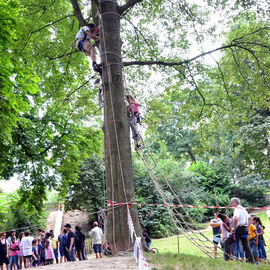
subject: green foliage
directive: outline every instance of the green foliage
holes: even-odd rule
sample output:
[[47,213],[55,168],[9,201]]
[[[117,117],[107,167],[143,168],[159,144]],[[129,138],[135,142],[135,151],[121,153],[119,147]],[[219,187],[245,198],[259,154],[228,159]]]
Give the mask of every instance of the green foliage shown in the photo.
[[[36,203],[32,201],[33,202],[23,200],[20,193],[16,192],[12,194],[5,194],[4,198],[0,198],[1,206],[0,214],[3,218],[0,224],[0,230],[4,231],[8,231],[15,228],[17,232],[21,232],[27,230],[32,231],[36,231],[38,227],[44,227],[48,216],[48,212],[44,211],[42,207],[36,209]],[[29,207],[29,203],[32,203],[32,207]]]
[[42,202],[46,197],[47,188],[51,189],[60,190],[64,193],[72,182],[76,181],[79,171],[79,167],[82,161],[94,152],[100,153],[102,146],[102,133],[99,126],[100,122],[100,116],[95,98],[97,88],[89,86],[91,72],[86,58],[81,54],[72,55],[54,60],[52,58],[60,56],[72,49],[74,42],[74,36],[77,30],[78,24],[74,19],[71,4],[64,2],[54,2],[14,0],[1,2],[0,21],[1,25],[0,36],[1,34],[0,81],[1,88],[0,97],[0,146],[1,150],[0,159],[0,178],[9,179],[14,173],[18,174],[22,183],[21,190],[21,200],[26,202],[31,212],[33,207],[42,208]]
[[19,1],[15,0],[10,1],[1,1],[0,6],[0,87],[0,143],[1,149],[5,148],[7,144],[11,142],[12,127],[17,127],[17,122],[20,121],[22,114],[32,106],[28,97],[38,92],[37,84],[39,80],[38,76],[35,75],[33,67],[24,57],[18,57],[18,53],[16,50],[16,42],[21,34],[19,15]]
[[227,170],[222,167],[216,166],[212,166],[211,164],[207,164],[203,162],[196,162],[198,163],[193,163],[189,168],[189,170],[193,172],[198,176],[199,176],[199,180],[198,185],[202,187],[208,192],[215,193],[228,194],[230,191],[232,187],[230,180],[230,176]]
[[269,204],[269,202],[266,197],[266,191],[265,189],[261,187],[248,186],[242,185],[244,186],[235,186],[232,191],[232,196],[236,197],[241,198],[241,203],[242,205],[252,207],[252,206],[256,207],[260,207],[265,206]]
[[[146,229],[150,233],[152,237],[158,238],[171,235],[174,230],[173,224],[171,219],[167,211],[166,207],[160,206],[156,207],[152,206],[142,205],[138,209],[141,226]],[[147,172],[142,163],[136,163],[134,169],[135,176],[134,180],[135,184],[135,191],[138,203],[151,204],[162,204],[164,203]]]
[[76,209],[80,209],[85,210],[89,213],[89,215],[93,216],[93,213],[102,209],[105,207],[105,180],[103,160],[99,156],[95,155],[90,159],[85,159],[83,163],[80,168],[80,173],[76,182],[70,184],[64,201],[66,210]]

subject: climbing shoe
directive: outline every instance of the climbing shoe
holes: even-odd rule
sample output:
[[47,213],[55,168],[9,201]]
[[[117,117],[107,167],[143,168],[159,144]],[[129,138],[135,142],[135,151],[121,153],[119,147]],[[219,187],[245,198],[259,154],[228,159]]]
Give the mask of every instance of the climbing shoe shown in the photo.
[[99,84],[101,80],[100,78],[99,78],[95,80],[94,83],[95,84]]
[[139,145],[135,145],[135,150],[140,150],[141,149],[141,145],[137,144]]
[[102,64],[93,63],[93,70],[100,73],[102,72]]

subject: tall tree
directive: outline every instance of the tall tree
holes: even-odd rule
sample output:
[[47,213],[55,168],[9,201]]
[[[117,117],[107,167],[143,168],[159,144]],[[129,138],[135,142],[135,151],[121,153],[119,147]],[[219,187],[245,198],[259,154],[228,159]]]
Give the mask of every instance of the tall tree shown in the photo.
[[[235,60],[236,70],[231,77],[237,81],[237,74],[242,78],[255,73],[254,70],[259,70],[258,61],[252,70],[247,68],[243,74],[239,59],[245,59],[257,53],[256,49],[269,50],[268,40],[258,42],[254,41],[260,31],[246,29],[229,38],[224,44],[210,50],[201,49],[203,43],[209,36],[218,39],[215,35],[215,27],[209,26],[205,8],[185,1],[173,1],[157,0],[149,1],[132,0],[126,1],[108,0],[94,0],[88,5],[81,11],[82,3],[62,1],[20,0],[20,22],[21,32],[20,39],[16,43],[16,55],[22,56],[35,67],[33,72],[40,78],[39,87],[40,93],[32,96],[33,108],[13,133],[14,142],[20,142],[7,149],[1,161],[9,156],[14,165],[6,171],[16,170],[18,163],[21,170],[24,167],[37,177],[37,182],[25,177],[26,189],[32,186],[57,185],[57,176],[51,174],[50,167],[61,179],[65,185],[77,178],[79,162],[92,153],[87,147],[97,148],[96,140],[89,137],[97,131],[94,120],[98,120],[94,113],[96,108],[94,98],[95,88],[89,86],[93,76],[84,57],[74,46],[74,37],[80,25],[85,25],[86,18],[92,10],[99,10],[101,33],[101,55],[103,63],[102,81],[105,105],[104,110],[104,129],[108,199],[127,202],[133,199],[134,193],[128,122],[124,99],[124,87],[123,82],[128,80],[130,88],[137,89],[139,84],[151,88],[150,82],[146,82],[152,72],[159,72],[161,80],[154,84],[161,87],[152,87],[153,98],[160,88],[166,87],[169,93],[178,90],[188,99],[182,102],[181,113],[189,116],[189,122],[184,123],[199,127],[206,126],[211,118],[219,112],[222,117],[226,118],[225,112],[233,108],[231,102],[245,104],[246,93],[251,93],[252,99],[261,104],[265,101],[265,94],[268,87],[267,82],[263,91],[254,91],[251,86],[243,91],[239,87],[236,95],[233,86],[229,92],[227,85],[223,81],[226,68],[217,62],[217,72],[213,72],[213,76],[222,79],[214,84],[205,60],[206,56],[218,51],[228,52],[229,58]],[[129,246],[127,224],[127,205],[109,211],[108,239],[116,250],[126,250]],[[225,1],[208,2],[207,11],[222,6],[227,14],[228,21],[233,19],[234,15],[230,10],[233,4],[244,4],[244,8],[250,8],[255,1],[236,1],[232,3]],[[131,210],[137,230],[138,226],[136,209],[132,207]],[[196,42],[197,55],[191,57],[191,49]],[[269,5],[267,1],[261,0],[258,11],[263,11],[260,4]],[[127,76],[124,81],[122,69],[123,65]],[[259,53],[257,58],[261,60],[266,55]],[[262,12],[257,17],[268,16]],[[264,26],[265,33],[269,33],[269,29]],[[90,128],[83,125],[91,122]],[[120,29],[122,34],[123,44],[120,38]],[[254,76],[249,76],[249,80],[254,80]],[[97,16],[93,14],[95,21]],[[41,127],[36,123],[42,123]]]

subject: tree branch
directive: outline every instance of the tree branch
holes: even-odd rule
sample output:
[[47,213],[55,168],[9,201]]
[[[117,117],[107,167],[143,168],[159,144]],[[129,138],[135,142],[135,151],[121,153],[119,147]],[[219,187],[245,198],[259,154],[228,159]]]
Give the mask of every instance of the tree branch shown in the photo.
[[80,25],[81,26],[85,26],[87,25],[87,21],[84,18],[82,14],[81,10],[77,1],[78,0],[71,0],[71,4],[72,4],[74,10],[74,14],[78,20]]
[[61,21],[67,18],[75,16],[73,15],[68,15],[66,16],[65,16],[59,19],[44,26],[31,32],[28,37],[23,47],[20,52],[20,53],[24,50],[30,39],[33,34],[42,30],[47,27],[52,26],[52,25]]
[[231,44],[223,46],[217,48],[200,54],[192,58],[185,60],[177,62],[168,62],[160,60],[152,61],[135,61],[123,62],[124,66],[140,65],[141,66],[148,65],[152,65],[171,66],[177,66],[189,63],[199,58],[217,51],[233,47],[237,47],[239,45],[237,44]]
[[119,7],[118,10],[121,16],[126,10],[128,10],[130,8],[131,8],[137,4],[138,3],[143,1],[141,0],[130,0],[124,5]]
[[31,32],[33,34],[42,30],[45,28],[50,26],[63,20],[70,17],[72,17],[75,15],[67,15],[59,19],[44,26],[38,29]]
[[[141,35],[144,41],[147,45],[152,53],[153,53],[153,48],[152,50],[151,46],[143,34],[141,30],[140,32],[140,29],[133,24],[131,20],[130,22],[130,20],[126,18],[126,19],[133,27],[135,31],[137,37],[138,43],[139,41],[138,33]],[[139,51],[140,53],[140,50]]]
[[72,51],[68,53],[60,55],[61,56],[52,57],[48,57],[49,60],[54,60],[59,59],[63,57],[71,55],[75,53],[79,52],[79,50],[74,50],[76,51]]
[[91,80],[95,77],[93,76],[88,80],[86,81],[81,85],[77,88],[66,95],[65,100],[68,100],[71,95],[72,95],[77,91],[89,83],[90,81]]

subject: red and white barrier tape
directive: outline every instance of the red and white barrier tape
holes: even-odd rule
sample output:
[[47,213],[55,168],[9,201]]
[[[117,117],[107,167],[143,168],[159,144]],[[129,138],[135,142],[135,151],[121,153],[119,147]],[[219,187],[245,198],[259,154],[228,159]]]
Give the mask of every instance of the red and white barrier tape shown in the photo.
[[[224,206],[206,206],[188,205],[182,205],[164,204],[152,204],[144,203],[130,202],[124,203],[122,202],[108,201],[108,206],[110,207],[124,205],[135,205],[142,206],[140,205],[153,206],[159,206],[170,207],[179,208],[183,207],[188,208],[198,208],[215,209],[234,209],[234,207]],[[270,208],[268,207],[245,207],[245,209],[256,210],[270,210]]]
[[148,264],[146,261],[145,257],[143,256],[143,252],[141,246],[141,237],[137,237],[134,226],[133,222],[129,209],[128,210],[128,223],[130,234],[130,235],[133,242],[133,236],[135,236],[134,253],[134,257],[139,266],[139,269],[142,270],[148,270]]

